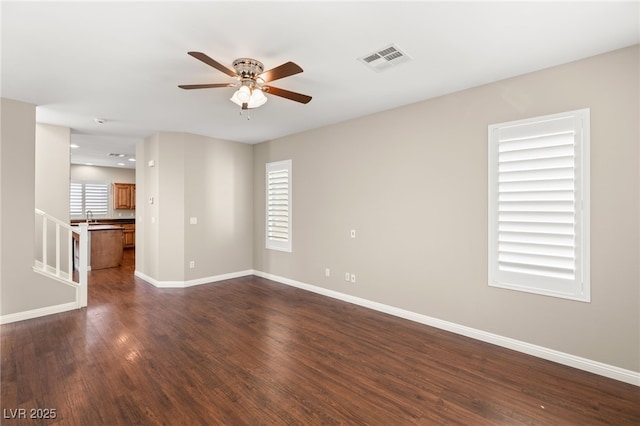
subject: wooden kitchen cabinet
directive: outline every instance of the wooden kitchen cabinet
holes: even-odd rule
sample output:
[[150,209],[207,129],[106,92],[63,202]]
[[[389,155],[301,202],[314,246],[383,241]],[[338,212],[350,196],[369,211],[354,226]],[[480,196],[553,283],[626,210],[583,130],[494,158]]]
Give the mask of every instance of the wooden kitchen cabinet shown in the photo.
[[129,183],[113,183],[113,200],[114,204],[113,208],[116,210],[135,210],[136,186],[137,185]]
[[123,248],[131,248],[135,247],[135,224],[124,224],[122,225],[123,229]]

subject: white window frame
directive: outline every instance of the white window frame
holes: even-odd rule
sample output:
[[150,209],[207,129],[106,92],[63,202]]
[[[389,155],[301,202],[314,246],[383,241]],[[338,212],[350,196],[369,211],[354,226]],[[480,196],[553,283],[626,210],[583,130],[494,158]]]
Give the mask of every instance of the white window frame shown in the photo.
[[[265,169],[265,245],[267,249],[289,252],[292,252],[292,160],[284,160],[275,162],[267,163]],[[279,223],[280,227],[285,224],[284,229],[276,230],[274,226],[273,202],[276,201],[276,197],[283,197],[287,197],[280,201],[286,201],[286,206],[281,205],[278,207],[279,213],[285,215],[287,219],[283,222]],[[273,187],[270,191],[270,185],[271,177],[275,174],[282,174],[286,175],[286,188],[280,188],[285,191],[278,195],[273,192]]]
[[[488,230],[489,248],[488,280],[490,286],[586,302],[590,301],[590,109],[572,111],[492,125],[488,127]],[[527,162],[523,156],[531,155],[538,158]],[[564,140],[557,147],[551,138]],[[562,148],[564,154],[555,153]],[[533,143],[539,148],[531,148]],[[549,201],[556,198],[562,201]]]
[[[70,219],[87,219],[87,210],[92,210],[92,218],[105,218],[109,217],[110,207],[110,185],[108,182],[100,181],[84,181],[72,180],[70,183]],[[104,186],[105,192],[105,198],[100,200],[104,207],[103,209],[99,210],[88,206],[86,191],[88,185],[90,186],[95,185],[100,187]],[[71,205],[73,194],[71,194],[73,185],[81,185],[82,208],[82,212],[78,213],[73,210]]]

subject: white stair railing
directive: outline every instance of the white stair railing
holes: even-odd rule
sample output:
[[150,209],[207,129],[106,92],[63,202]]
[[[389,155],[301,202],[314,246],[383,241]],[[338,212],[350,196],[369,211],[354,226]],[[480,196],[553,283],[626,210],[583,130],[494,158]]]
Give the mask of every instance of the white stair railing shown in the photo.
[[[82,222],[77,226],[72,226],[61,220],[52,216],[41,210],[35,208],[36,226],[36,247],[34,271],[45,275],[75,288],[76,292],[76,301],[79,308],[87,306],[88,243],[88,224]],[[74,280],[74,257],[76,258],[77,280]]]

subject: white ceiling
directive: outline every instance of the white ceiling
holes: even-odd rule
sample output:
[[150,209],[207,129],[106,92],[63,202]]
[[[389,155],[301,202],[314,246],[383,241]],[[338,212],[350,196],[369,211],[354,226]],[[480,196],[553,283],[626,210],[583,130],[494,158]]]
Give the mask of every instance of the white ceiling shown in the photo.
[[[81,147],[72,151],[72,162],[114,166],[123,160],[106,156],[107,152],[135,155],[134,142],[159,131],[187,132],[247,143],[255,143],[315,128],[587,57],[640,42],[639,2],[382,2],[244,2],[6,2],[1,3],[1,96],[36,104],[38,121],[72,128],[72,141]],[[306,105],[269,95],[267,104],[250,112],[250,121],[229,99],[235,89],[225,88],[184,91],[177,84],[234,82],[230,77],[187,55],[188,51],[202,51],[229,68],[236,57],[251,57],[263,62],[267,70],[290,60],[301,66],[305,72],[272,83],[277,87],[311,95],[314,99]],[[372,71],[356,59],[395,42],[413,60],[382,72]],[[104,124],[94,123],[94,117],[106,120]]]

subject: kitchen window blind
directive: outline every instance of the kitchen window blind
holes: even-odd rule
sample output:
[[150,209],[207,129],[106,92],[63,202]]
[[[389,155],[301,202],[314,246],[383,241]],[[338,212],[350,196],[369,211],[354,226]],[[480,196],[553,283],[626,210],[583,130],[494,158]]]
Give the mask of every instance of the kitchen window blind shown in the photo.
[[84,216],[84,207],[83,188],[83,184],[80,182],[70,182],[70,218],[79,218]]
[[70,217],[73,219],[83,219],[87,217],[87,211],[90,210],[94,218],[107,217],[109,213],[109,187],[107,183],[101,182],[71,181],[70,186]]
[[291,178],[292,164],[291,160],[266,163],[266,248],[290,252],[292,247],[291,240]]
[[589,223],[588,182],[589,109],[489,126],[489,285],[584,301],[590,301],[589,280]]

